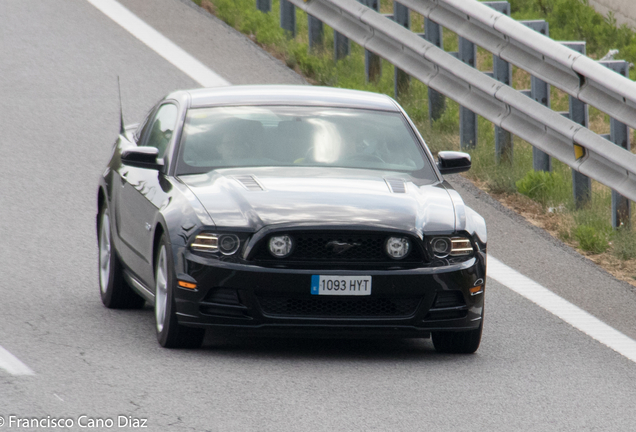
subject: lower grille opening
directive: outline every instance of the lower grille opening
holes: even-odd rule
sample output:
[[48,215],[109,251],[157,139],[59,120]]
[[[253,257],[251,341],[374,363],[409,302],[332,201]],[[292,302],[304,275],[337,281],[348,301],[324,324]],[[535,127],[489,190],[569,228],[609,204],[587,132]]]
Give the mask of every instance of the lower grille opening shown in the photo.
[[212,288],[208,293],[203,300],[205,302],[234,305],[240,305],[241,303],[239,299],[238,292],[236,289],[226,288]]
[[438,292],[434,303],[432,309],[442,308],[447,308],[452,307],[465,306],[464,296],[462,292],[458,290],[454,290],[452,291],[446,291]]
[[228,288],[215,288],[211,290],[199,304],[199,309],[201,314],[236,318],[243,318],[252,319],[247,313],[247,307],[241,303],[239,295],[237,290]]
[[400,318],[414,315],[420,302],[420,298],[404,298],[400,299],[380,298],[304,298],[279,297],[259,297],[259,302],[264,315],[279,316],[310,317],[314,318],[327,317],[350,317],[354,318],[373,317],[383,317]]
[[464,297],[461,291],[456,290],[452,291],[447,291],[439,292],[437,295],[433,305],[424,319],[426,321],[456,319],[465,318],[468,312]]

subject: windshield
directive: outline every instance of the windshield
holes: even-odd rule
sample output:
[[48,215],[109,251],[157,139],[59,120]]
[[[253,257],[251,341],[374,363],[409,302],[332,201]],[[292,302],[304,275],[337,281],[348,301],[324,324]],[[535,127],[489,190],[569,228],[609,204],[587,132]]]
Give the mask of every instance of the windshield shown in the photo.
[[178,168],[178,174],[204,173],[216,168],[258,166],[327,166],[384,170],[408,172],[420,178],[436,179],[430,163],[414,134],[401,113],[328,107],[252,106],[239,107],[220,107],[189,109],[181,140]]

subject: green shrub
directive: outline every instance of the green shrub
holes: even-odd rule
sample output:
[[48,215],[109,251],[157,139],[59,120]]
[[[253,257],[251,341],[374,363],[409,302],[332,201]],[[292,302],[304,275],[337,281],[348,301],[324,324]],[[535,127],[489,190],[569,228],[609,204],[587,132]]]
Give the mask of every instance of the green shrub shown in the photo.
[[557,172],[529,171],[522,179],[516,182],[516,187],[518,192],[540,203],[545,206],[549,204],[559,203],[563,195],[563,190],[567,188],[567,184],[561,175]]
[[611,192],[608,187],[606,190],[598,190],[593,193],[591,202],[583,208],[578,210],[573,211],[573,215],[576,225],[587,225],[592,227],[598,231],[604,233],[608,238],[613,232],[611,224]]
[[607,236],[590,225],[578,225],[574,231],[574,236],[579,243],[579,247],[582,249],[596,254],[605,252],[609,247],[609,242]]

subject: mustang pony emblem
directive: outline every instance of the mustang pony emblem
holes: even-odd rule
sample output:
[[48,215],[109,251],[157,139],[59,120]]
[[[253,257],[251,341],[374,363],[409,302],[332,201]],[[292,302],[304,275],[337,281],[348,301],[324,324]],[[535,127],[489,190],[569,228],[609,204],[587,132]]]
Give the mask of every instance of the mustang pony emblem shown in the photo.
[[325,247],[330,250],[336,254],[341,254],[352,248],[356,246],[360,246],[362,244],[358,243],[351,243],[341,242],[334,240],[329,242],[328,242]]

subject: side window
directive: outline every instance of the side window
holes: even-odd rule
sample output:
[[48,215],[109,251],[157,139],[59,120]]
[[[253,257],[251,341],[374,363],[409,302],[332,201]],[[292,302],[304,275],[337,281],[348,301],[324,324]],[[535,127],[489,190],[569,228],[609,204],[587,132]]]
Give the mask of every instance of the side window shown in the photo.
[[171,139],[177,120],[178,110],[176,106],[172,104],[165,104],[159,108],[154,117],[150,122],[145,125],[142,135],[144,142],[140,145],[144,146],[155,147],[159,150],[158,157],[163,158],[166,150]]

